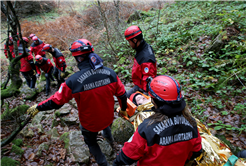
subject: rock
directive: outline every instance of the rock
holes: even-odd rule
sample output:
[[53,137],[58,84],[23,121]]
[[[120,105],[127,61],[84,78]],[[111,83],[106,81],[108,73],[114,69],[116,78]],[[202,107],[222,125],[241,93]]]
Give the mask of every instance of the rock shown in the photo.
[[35,99],[34,98],[37,94],[37,89],[28,87],[26,84],[22,84],[24,85],[20,88],[20,92],[25,95],[24,99],[29,100]]
[[51,139],[55,139],[55,140],[59,139],[59,135],[60,136],[57,130],[57,128],[52,128],[51,130],[47,132],[47,135],[51,135]]
[[129,139],[133,134],[134,132],[134,128],[132,124],[126,120],[120,117],[116,119],[113,123],[111,127],[111,132],[113,137],[115,141],[119,143],[123,143],[129,140]]
[[34,131],[36,131],[37,129],[38,133],[44,133],[43,127],[42,124],[37,124],[33,125],[32,123],[28,125],[28,126],[21,130],[20,134],[24,137],[27,137],[32,138],[34,135]]
[[42,156],[42,151],[44,150],[48,151],[50,144],[49,142],[43,142],[43,143],[39,145],[36,155],[40,157]]
[[98,145],[99,145],[102,152],[105,156],[107,160],[107,161],[111,161],[116,158],[116,155],[113,150],[111,146],[106,140],[105,138],[103,141],[98,141]]
[[31,138],[35,135],[34,134],[33,130],[28,130],[26,134],[23,136],[30,138]]
[[70,158],[72,159],[72,162],[84,163],[88,164],[90,159],[90,154],[88,146],[85,143],[81,137],[81,131],[71,131],[67,133],[64,133],[60,138],[61,141],[62,139],[65,143],[65,147],[67,150],[67,154],[70,154]]
[[38,130],[38,133],[44,133],[44,132],[42,124],[33,125],[31,124],[28,126],[31,127],[33,130],[36,129]]
[[35,115],[35,116],[32,120],[32,125],[42,124],[41,123],[41,121],[46,117],[44,116],[45,112],[41,111],[39,113]]
[[221,32],[214,40],[213,40],[211,45],[205,50],[205,53],[207,53],[211,51],[215,52],[216,53],[218,52],[224,47],[225,43],[223,40],[223,37],[226,36],[226,31]]
[[69,114],[72,108],[71,107],[67,102],[66,104],[65,104],[58,110],[55,112],[59,112],[60,117],[61,116]]
[[[38,88],[36,88],[38,93],[39,93],[46,90],[46,81],[42,81],[38,83],[36,87]],[[42,102],[42,99],[41,100]]]
[[61,118],[63,119],[65,124],[69,126],[74,125],[79,125],[79,122],[77,120],[79,119],[76,117],[63,117],[65,118]]

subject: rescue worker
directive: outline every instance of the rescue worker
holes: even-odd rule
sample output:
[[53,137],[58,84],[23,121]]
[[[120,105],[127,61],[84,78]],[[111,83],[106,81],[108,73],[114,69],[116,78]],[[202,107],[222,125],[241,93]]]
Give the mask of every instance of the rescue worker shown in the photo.
[[103,130],[103,136],[111,143],[113,142],[113,138],[111,134],[111,130],[109,126],[113,122],[114,116],[114,95],[118,98],[121,108],[120,112],[126,115],[127,101],[126,94],[124,86],[115,72],[111,69],[103,66],[102,60],[94,51],[93,45],[86,39],[78,39],[72,43],[70,50],[76,61],[80,70],[71,76],[63,83],[61,85],[58,91],[48,99],[40,103],[29,108],[26,113],[34,117],[38,112],[53,109],[58,109],[73,98],[77,102],[79,118],[81,125],[81,129],[85,142],[88,146],[90,151],[94,156],[97,162],[100,166],[104,166],[108,165],[105,157],[97,143],[97,135],[99,131]]
[[[13,42],[13,38],[10,36],[9,35],[8,45],[11,56],[12,55],[14,48]],[[7,59],[8,59],[7,43],[7,39],[4,45],[4,53]]]
[[32,55],[34,52],[35,57],[36,55],[40,55],[45,58],[46,58],[45,51],[42,51],[42,49],[45,44],[44,42],[40,40],[37,36],[33,36],[32,39],[33,42],[30,47],[31,53]]
[[114,166],[121,165],[130,165],[137,161],[138,166],[144,165],[167,166],[184,166],[186,162],[199,156],[202,152],[201,136],[200,136],[195,119],[191,115],[188,110],[186,103],[181,93],[181,88],[179,83],[173,77],[162,75],[154,78],[149,85],[149,95],[151,96],[151,100],[154,106],[152,109],[155,113],[146,119],[140,124],[135,132],[128,142],[125,142],[123,147],[120,152],[116,157],[113,164]]
[[42,57],[41,55],[36,55],[35,57],[36,61],[35,63],[37,72],[36,76],[38,79],[41,73],[40,69],[42,69],[43,72],[44,70],[46,81],[46,96],[48,96],[50,91],[50,78],[53,82],[54,80],[54,79],[52,75],[53,71],[53,65],[51,61],[50,60],[50,59]]
[[124,34],[126,39],[131,47],[136,50],[136,53],[134,59],[134,63],[132,69],[132,80],[135,86],[127,92],[127,97],[129,98],[131,94],[137,91],[147,94],[147,84],[146,80],[150,75],[153,79],[157,74],[156,61],[153,49],[152,48],[149,44],[147,44],[143,38],[142,32],[140,28],[138,26],[132,25],[134,26],[131,26],[126,29]]
[[[22,38],[25,43],[26,51],[29,55],[20,59],[21,66],[20,68],[20,72],[21,72],[23,76],[26,80],[27,85],[31,88],[35,88],[36,78],[36,69],[34,64],[33,57],[30,53],[30,51],[27,47],[28,42],[29,42],[28,38],[24,37]],[[22,55],[24,53],[22,44],[20,43],[19,42],[18,49],[19,55]],[[12,52],[12,57],[15,58],[15,54],[16,53]]]
[[32,38],[37,35],[33,34],[30,34],[28,38],[32,39]]
[[61,83],[65,82],[64,76],[65,77],[66,62],[64,57],[60,50],[57,48],[52,47],[50,44],[45,44],[42,50],[42,51],[46,51],[50,53],[51,53],[51,54],[53,58],[53,60],[55,64],[54,70],[53,74],[57,80],[58,84],[57,86],[57,90],[58,90],[61,84]]

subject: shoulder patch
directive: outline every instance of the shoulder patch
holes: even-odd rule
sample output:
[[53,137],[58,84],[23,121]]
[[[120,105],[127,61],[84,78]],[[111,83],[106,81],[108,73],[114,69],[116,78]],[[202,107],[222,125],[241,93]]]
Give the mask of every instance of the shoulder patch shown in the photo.
[[93,56],[91,56],[91,60],[95,65],[96,62],[96,58]]
[[148,73],[149,72],[149,68],[147,67],[144,68],[145,73]]

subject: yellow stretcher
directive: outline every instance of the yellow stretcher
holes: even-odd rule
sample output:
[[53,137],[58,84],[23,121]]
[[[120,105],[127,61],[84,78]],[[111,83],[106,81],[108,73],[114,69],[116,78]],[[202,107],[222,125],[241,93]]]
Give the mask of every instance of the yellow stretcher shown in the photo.
[[[199,132],[202,138],[202,145],[204,152],[191,163],[186,164],[186,166],[192,165],[203,166],[246,166],[246,159],[241,158],[237,158],[237,157],[233,155],[229,147],[222,141],[216,137],[211,134],[210,130],[197,119],[195,117],[195,119],[197,123]],[[130,118],[129,118],[125,116],[122,117],[129,121],[134,125],[135,132],[137,128],[141,123],[142,123],[144,119],[148,118],[151,115],[155,113],[153,112],[144,112],[142,111],[149,110],[154,106],[151,102],[141,105],[137,106],[128,99],[128,107],[130,106],[127,111],[128,115],[131,114]],[[116,109],[119,113],[120,108]],[[132,113],[132,110],[134,110],[134,113]]]

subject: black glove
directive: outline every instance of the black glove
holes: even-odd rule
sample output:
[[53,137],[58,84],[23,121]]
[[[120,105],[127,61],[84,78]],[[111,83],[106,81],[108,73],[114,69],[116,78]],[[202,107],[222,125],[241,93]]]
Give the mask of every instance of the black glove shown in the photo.
[[147,84],[146,90],[147,94],[149,90],[149,86],[151,82],[153,79],[150,75],[146,80]]

